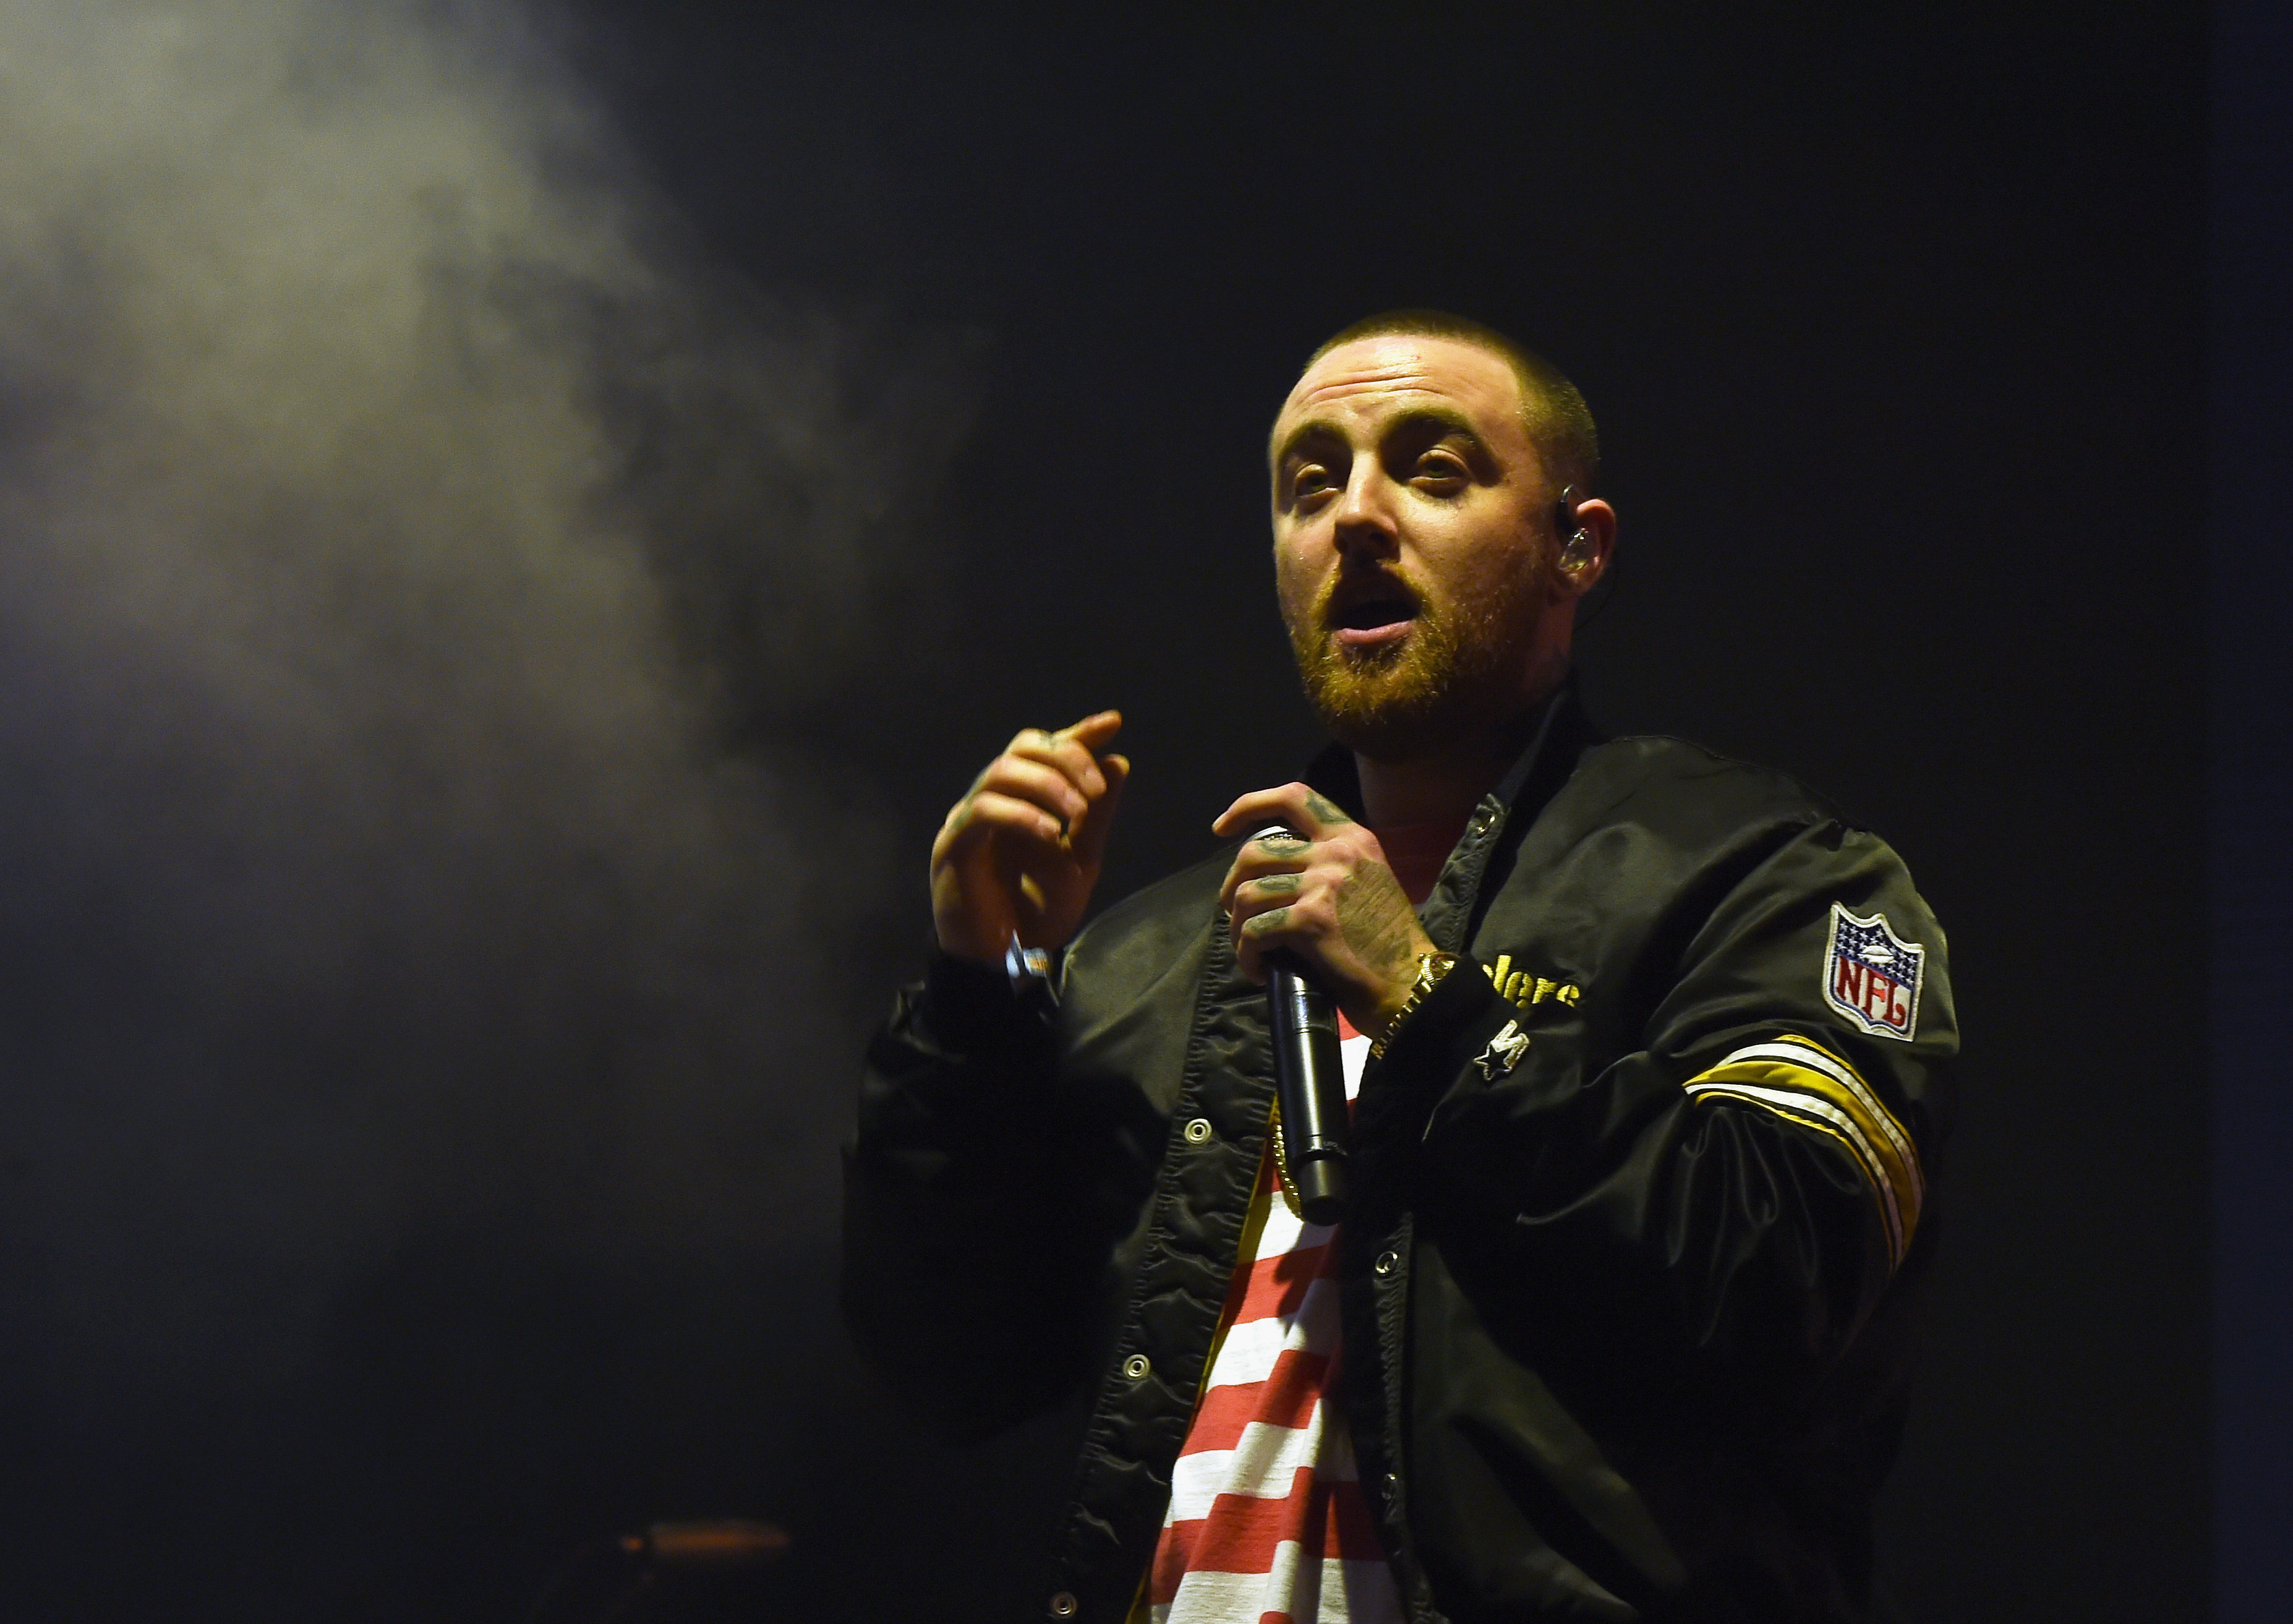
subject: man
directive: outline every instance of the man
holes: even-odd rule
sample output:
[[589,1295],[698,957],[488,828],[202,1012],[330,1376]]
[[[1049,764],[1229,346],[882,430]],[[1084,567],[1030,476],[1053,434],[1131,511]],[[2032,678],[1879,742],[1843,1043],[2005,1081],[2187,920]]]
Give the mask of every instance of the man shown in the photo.
[[[1611,558],[1616,515],[1590,493],[1598,459],[1592,420],[1567,380],[1499,334],[1438,312],[1403,311],[1357,324],[1313,356],[1274,424],[1271,455],[1276,587],[1309,694],[1337,742],[1303,782],[1244,794],[1215,823],[1238,850],[1128,899],[1081,932],[1126,773],[1113,711],[1015,739],[949,814],[931,858],[937,956],[872,1046],[847,1181],[847,1318],[890,1380],[962,1432],[983,1434],[1083,1387],[1093,1403],[1043,1616],[1087,1620],[1855,1620],[1868,1615],[1870,1506],[1902,1418],[1911,1314],[1934,1240],[1927,1209],[1957,1039],[1941,932],[1891,850],[1788,780],[1668,739],[1594,739],[1566,675],[1575,609]],[[1270,949],[1294,952],[1343,1012],[1353,1107],[1351,1204],[1334,1230],[1302,1223],[1282,1177],[1261,980]]]

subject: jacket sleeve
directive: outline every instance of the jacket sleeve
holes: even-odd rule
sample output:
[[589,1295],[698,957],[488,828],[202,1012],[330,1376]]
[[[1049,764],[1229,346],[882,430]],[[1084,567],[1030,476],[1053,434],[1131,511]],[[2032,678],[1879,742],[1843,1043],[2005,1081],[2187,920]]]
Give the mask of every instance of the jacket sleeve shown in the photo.
[[[1947,1069],[1957,1044],[1941,933],[1893,852],[1869,834],[1829,820],[1784,832],[1730,876],[1697,876],[1633,963],[1604,965],[1576,1006],[1516,1007],[1468,963],[1447,976],[1365,1079],[1357,1131],[1394,1172],[1471,1215],[1473,1226],[1549,1279],[1558,1270],[1715,1360],[1822,1365],[1845,1348],[1916,1242],[1950,1109]],[[1886,937],[1852,922],[1843,940],[1902,974],[1886,984],[1832,961],[1842,921],[1885,920]]]
[[1078,1210],[1082,1127],[1054,1084],[1050,1028],[1040,1014],[1017,999],[1001,971],[936,956],[925,980],[904,990],[869,1048],[858,1103],[856,1137],[846,1153],[842,1300],[847,1324],[869,1363],[935,1428],[957,1442],[984,1437],[1058,1401],[1076,1376],[1085,1295],[1106,1258],[1104,1239]]

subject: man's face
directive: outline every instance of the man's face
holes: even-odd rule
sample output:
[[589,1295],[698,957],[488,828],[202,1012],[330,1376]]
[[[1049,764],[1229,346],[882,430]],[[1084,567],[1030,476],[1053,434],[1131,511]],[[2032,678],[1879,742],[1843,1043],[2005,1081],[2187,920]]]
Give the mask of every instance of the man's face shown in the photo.
[[1565,652],[1572,595],[1560,590],[1551,513],[1556,497],[1523,421],[1518,382],[1503,359],[1474,344],[1446,338],[1394,334],[1343,344],[1311,365],[1277,416],[1273,439],[1273,517],[1278,599],[1309,695],[1335,738],[1374,760],[1405,761],[1501,725],[1535,699],[1557,651]]

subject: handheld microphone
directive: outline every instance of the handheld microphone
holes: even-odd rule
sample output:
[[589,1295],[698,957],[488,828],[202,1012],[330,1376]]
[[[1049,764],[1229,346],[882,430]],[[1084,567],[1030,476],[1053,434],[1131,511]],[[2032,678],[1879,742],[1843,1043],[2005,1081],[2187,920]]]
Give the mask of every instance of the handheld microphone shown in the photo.
[[1309,979],[1302,961],[1287,950],[1267,952],[1268,1014],[1273,1041],[1282,1155],[1279,1173],[1289,1184],[1301,1214],[1308,1223],[1326,1225],[1339,1222],[1348,1200],[1347,1130],[1349,1120],[1336,1016],[1329,998]]

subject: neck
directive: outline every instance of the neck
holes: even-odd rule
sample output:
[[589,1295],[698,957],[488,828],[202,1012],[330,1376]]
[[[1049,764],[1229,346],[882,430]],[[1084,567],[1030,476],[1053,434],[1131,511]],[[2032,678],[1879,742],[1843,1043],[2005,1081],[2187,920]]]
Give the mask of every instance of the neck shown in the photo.
[[1364,812],[1372,828],[1465,819],[1480,799],[1500,781],[1513,757],[1497,747],[1402,762],[1380,762],[1357,754],[1356,760]]
[[1354,756],[1365,817],[1373,828],[1466,819],[1479,800],[1498,784],[1528,745],[1565,674],[1565,667],[1549,681],[1539,684],[1530,701],[1496,725],[1474,731],[1452,747],[1406,760],[1380,760],[1356,751]]

